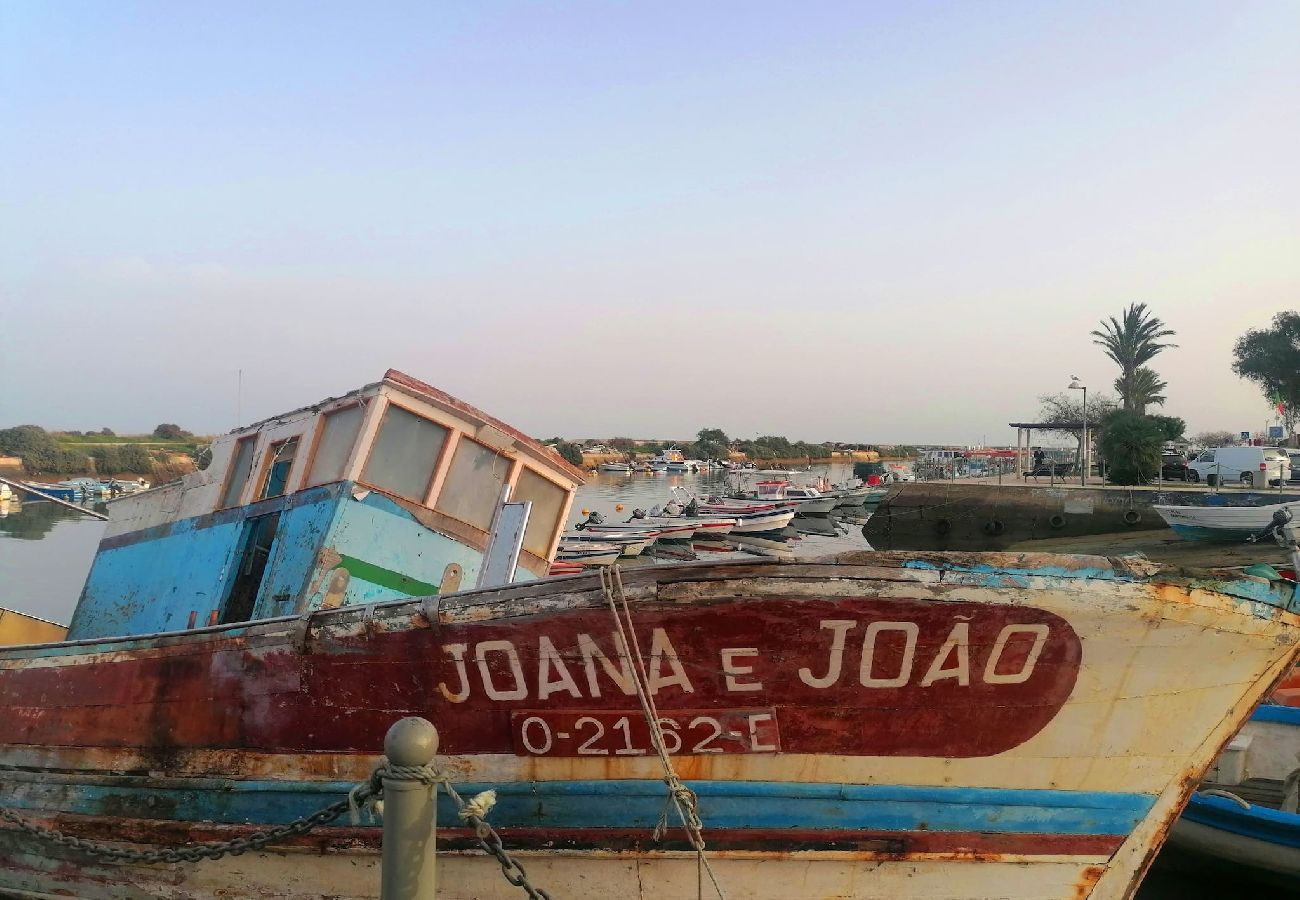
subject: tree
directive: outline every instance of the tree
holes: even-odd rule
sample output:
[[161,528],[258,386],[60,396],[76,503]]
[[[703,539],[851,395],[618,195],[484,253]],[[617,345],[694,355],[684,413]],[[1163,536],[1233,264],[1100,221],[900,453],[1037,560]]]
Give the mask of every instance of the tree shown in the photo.
[[1145,484],[1157,475],[1161,466],[1161,450],[1164,440],[1164,432],[1154,419],[1128,410],[1117,410],[1107,415],[1103,421],[1099,448],[1106,463],[1108,477],[1111,483],[1125,485]]
[[1247,331],[1235,344],[1233,370],[1238,375],[1257,384],[1281,415],[1289,435],[1294,432],[1296,424],[1300,421],[1300,312],[1286,311],[1274,315],[1271,328]]
[[725,432],[716,428],[703,428],[697,434],[697,440],[694,446],[694,453],[697,458],[706,459],[722,459],[728,455],[728,446],[730,441]]
[[1203,448],[1213,448],[1231,445],[1237,441],[1239,434],[1229,431],[1206,431],[1192,437],[1192,443]]
[[1167,384],[1161,380],[1156,372],[1148,367],[1143,366],[1135,370],[1131,376],[1116,379],[1115,388],[1128,404],[1124,407],[1143,416],[1148,405],[1164,405],[1166,398],[1161,392],[1166,388]]
[[[1049,434],[1072,437],[1078,444],[1078,460],[1083,458],[1082,449],[1084,412],[1082,399],[1075,390],[1056,394],[1039,396],[1040,408],[1037,418],[1039,423],[1061,426],[1055,428],[1049,427],[1042,430]],[[1086,422],[1093,443],[1098,441],[1105,416],[1120,407],[1117,398],[1102,394],[1088,399]]]
[[1182,418],[1169,416],[1151,415],[1146,417],[1153,422],[1161,431],[1166,443],[1180,440],[1184,435],[1186,424]]
[[582,467],[583,463],[582,449],[578,444],[565,441],[560,441],[555,445],[555,449],[563,459],[575,466]]
[[1137,371],[1164,349],[1178,346],[1171,343],[1160,343],[1161,339],[1172,336],[1177,333],[1166,327],[1163,321],[1151,314],[1143,302],[1130,305],[1123,313],[1121,319],[1110,317],[1109,321],[1103,320],[1101,330],[1092,331],[1093,343],[1103,347],[1107,354],[1120,368],[1121,374],[1116,383],[1125,410],[1140,412],[1135,404],[1137,384],[1134,379]]
[[116,436],[114,431],[109,428],[105,427],[100,430],[99,434],[102,436],[111,437]]
[[168,440],[177,441],[192,437],[191,433],[182,429],[177,425],[168,423],[157,425],[153,433],[153,437],[163,440]]

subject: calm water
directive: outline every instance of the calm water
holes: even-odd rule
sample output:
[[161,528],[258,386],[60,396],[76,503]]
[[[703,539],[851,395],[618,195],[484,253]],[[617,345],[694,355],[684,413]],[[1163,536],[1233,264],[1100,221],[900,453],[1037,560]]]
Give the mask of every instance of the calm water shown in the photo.
[[[104,523],[48,503],[0,503],[0,605],[61,623],[69,620],[104,528]],[[570,524],[584,519],[583,509],[601,512],[610,521],[625,521],[635,507],[646,508],[668,501],[675,486],[700,495],[728,489],[728,477],[721,473],[669,475],[619,475],[600,473],[578,491]],[[1189,875],[1173,869],[1160,859],[1137,895],[1140,900],[1214,900],[1221,898],[1272,898],[1286,895],[1271,887],[1243,884],[1230,873],[1212,871]],[[813,555],[867,547],[859,526],[843,524],[831,535],[800,535],[792,544],[797,554]],[[837,482],[850,476],[849,467],[816,467],[810,475],[826,474]]]

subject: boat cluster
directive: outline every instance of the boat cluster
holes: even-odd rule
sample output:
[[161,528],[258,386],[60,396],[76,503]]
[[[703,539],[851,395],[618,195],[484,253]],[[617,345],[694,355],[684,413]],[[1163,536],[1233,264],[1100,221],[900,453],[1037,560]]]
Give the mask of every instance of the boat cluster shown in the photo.
[[33,492],[25,499],[34,500],[53,498],[70,502],[110,499],[119,496],[147,490],[150,486],[149,482],[142,478],[131,480],[119,480],[115,479],[101,480],[86,477],[68,480],[52,484],[33,482],[22,483]]
[[771,479],[757,482],[752,490],[735,489],[730,496],[695,497],[676,487],[673,498],[662,506],[634,510],[626,522],[609,522],[599,513],[592,513],[561,539],[554,572],[586,566],[610,565],[622,558],[636,558],[657,544],[680,548],[774,550],[784,547],[788,528],[796,517],[825,517],[837,510],[847,515],[856,510],[863,514],[882,499],[888,490],[864,485],[840,486],[797,486],[785,480]]
[[596,467],[599,472],[613,474],[674,474],[726,470],[755,469],[753,462],[736,462],[724,460],[711,460],[687,459],[682,451],[671,446],[648,460],[602,462]]

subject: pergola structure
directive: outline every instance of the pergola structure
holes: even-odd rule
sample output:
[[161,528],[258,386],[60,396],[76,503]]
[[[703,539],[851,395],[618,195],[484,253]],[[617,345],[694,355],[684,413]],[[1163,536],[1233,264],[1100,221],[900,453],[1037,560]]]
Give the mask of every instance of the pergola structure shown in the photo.
[[1016,455],[1018,471],[1023,472],[1028,470],[1033,445],[1032,436],[1034,430],[1045,430],[1060,431],[1067,430],[1083,432],[1085,428],[1085,422],[1024,423],[1009,423],[1009,426],[1017,429],[1017,436]]

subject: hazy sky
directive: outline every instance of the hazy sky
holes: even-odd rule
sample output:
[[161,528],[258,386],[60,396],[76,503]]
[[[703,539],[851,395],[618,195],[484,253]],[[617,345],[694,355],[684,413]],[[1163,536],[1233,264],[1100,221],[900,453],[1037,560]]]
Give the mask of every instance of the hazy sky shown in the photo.
[[1230,373],[1232,341],[1300,298],[1300,2],[948,3],[87,3],[5,0],[0,26],[0,423],[146,431],[164,420],[203,432],[235,425],[237,371],[243,369],[243,419],[254,420],[371,382],[392,365],[444,388],[534,434],[687,436],[704,426],[814,440],[1013,441],[1007,422],[1034,416],[1038,394],[1063,389],[1075,373],[1103,391],[1117,374],[1087,333],[1130,301],[1146,301],[1180,336],[1154,365],[1169,383],[1167,412],[1187,418],[1190,430],[1262,428],[1269,412],[1258,391]]

